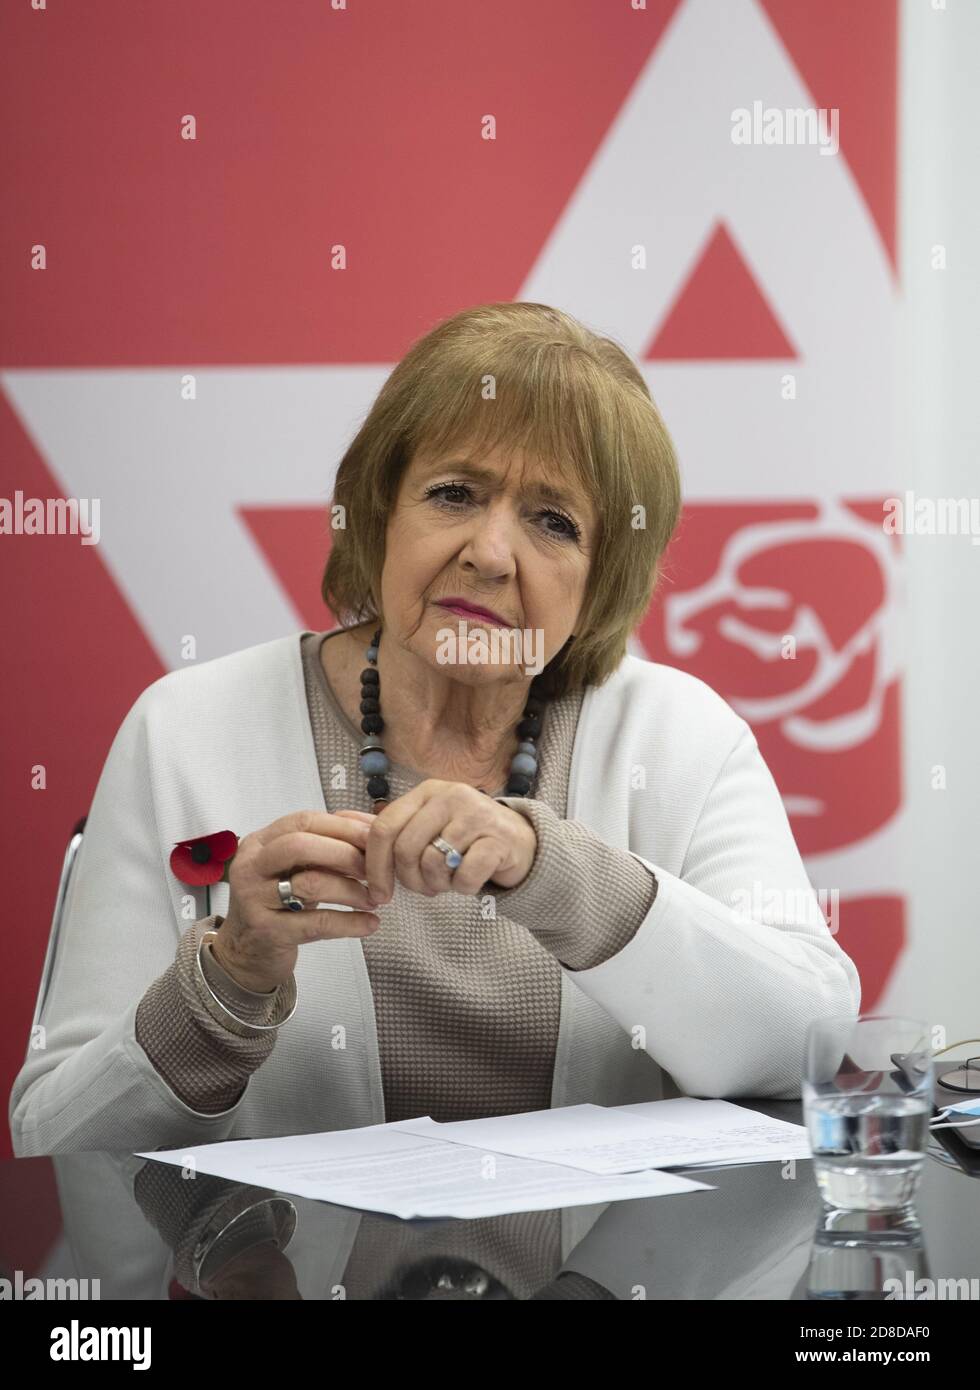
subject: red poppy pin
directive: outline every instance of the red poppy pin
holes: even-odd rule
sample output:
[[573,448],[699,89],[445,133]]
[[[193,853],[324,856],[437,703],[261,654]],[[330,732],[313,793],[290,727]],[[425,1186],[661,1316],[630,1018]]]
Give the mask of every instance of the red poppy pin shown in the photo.
[[193,887],[205,886],[206,915],[211,916],[210,897],[210,885],[222,881],[228,881],[228,868],[238,848],[238,838],[233,832],[226,830],[176,843],[170,857],[170,867],[180,882]]

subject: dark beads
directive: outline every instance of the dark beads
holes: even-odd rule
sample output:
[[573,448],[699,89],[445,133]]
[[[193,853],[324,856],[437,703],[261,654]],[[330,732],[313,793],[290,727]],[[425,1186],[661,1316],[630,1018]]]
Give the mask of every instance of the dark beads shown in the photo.
[[[528,797],[537,771],[537,750],[532,741],[540,737],[543,713],[548,700],[541,694],[541,687],[532,682],[531,690],[516,730],[520,743],[512,763],[504,794]],[[367,775],[366,787],[376,815],[390,803],[390,787],[388,777],[379,769],[389,766],[380,740],[368,737],[361,749],[361,771]],[[380,675],[373,664],[361,672],[361,729],[367,735],[379,735],[385,726],[380,711]],[[381,631],[379,627],[367,652],[367,659],[374,664],[377,660]]]

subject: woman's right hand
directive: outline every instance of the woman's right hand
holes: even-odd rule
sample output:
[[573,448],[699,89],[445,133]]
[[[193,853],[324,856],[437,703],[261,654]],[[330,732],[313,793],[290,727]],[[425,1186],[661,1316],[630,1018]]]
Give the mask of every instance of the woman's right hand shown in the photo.
[[[317,940],[370,935],[380,924],[363,881],[366,877],[364,847],[373,816],[357,811],[337,812],[299,811],[278,819],[266,827],[242,838],[229,870],[230,895],[228,912],[210,946],[214,959],[240,985],[255,992],[271,992],[288,979],[295,967],[300,945]],[[282,878],[290,878],[294,894],[308,903],[329,902],[347,905],[355,911],[308,908],[301,912],[283,908],[276,885]]]

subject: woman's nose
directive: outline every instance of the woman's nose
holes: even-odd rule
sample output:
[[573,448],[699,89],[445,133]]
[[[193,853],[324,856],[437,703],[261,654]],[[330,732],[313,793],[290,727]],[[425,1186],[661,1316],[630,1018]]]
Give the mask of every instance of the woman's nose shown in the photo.
[[474,521],[473,529],[466,543],[466,549],[472,551],[472,557],[489,576],[507,573],[513,568],[517,542],[516,519],[490,509]]

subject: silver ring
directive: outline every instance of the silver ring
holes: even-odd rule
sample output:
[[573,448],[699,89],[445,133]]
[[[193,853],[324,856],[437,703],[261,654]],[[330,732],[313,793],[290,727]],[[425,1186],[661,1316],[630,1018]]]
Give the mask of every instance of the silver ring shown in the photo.
[[305,902],[293,893],[291,880],[287,877],[278,881],[277,888],[282,905],[289,910],[294,911],[304,910],[306,906]]
[[447,867],[451,870],[455,870],[462,862],[463,857],[454,847],[441,837],[438,836],[429,843],[439,850],[445,855]]

